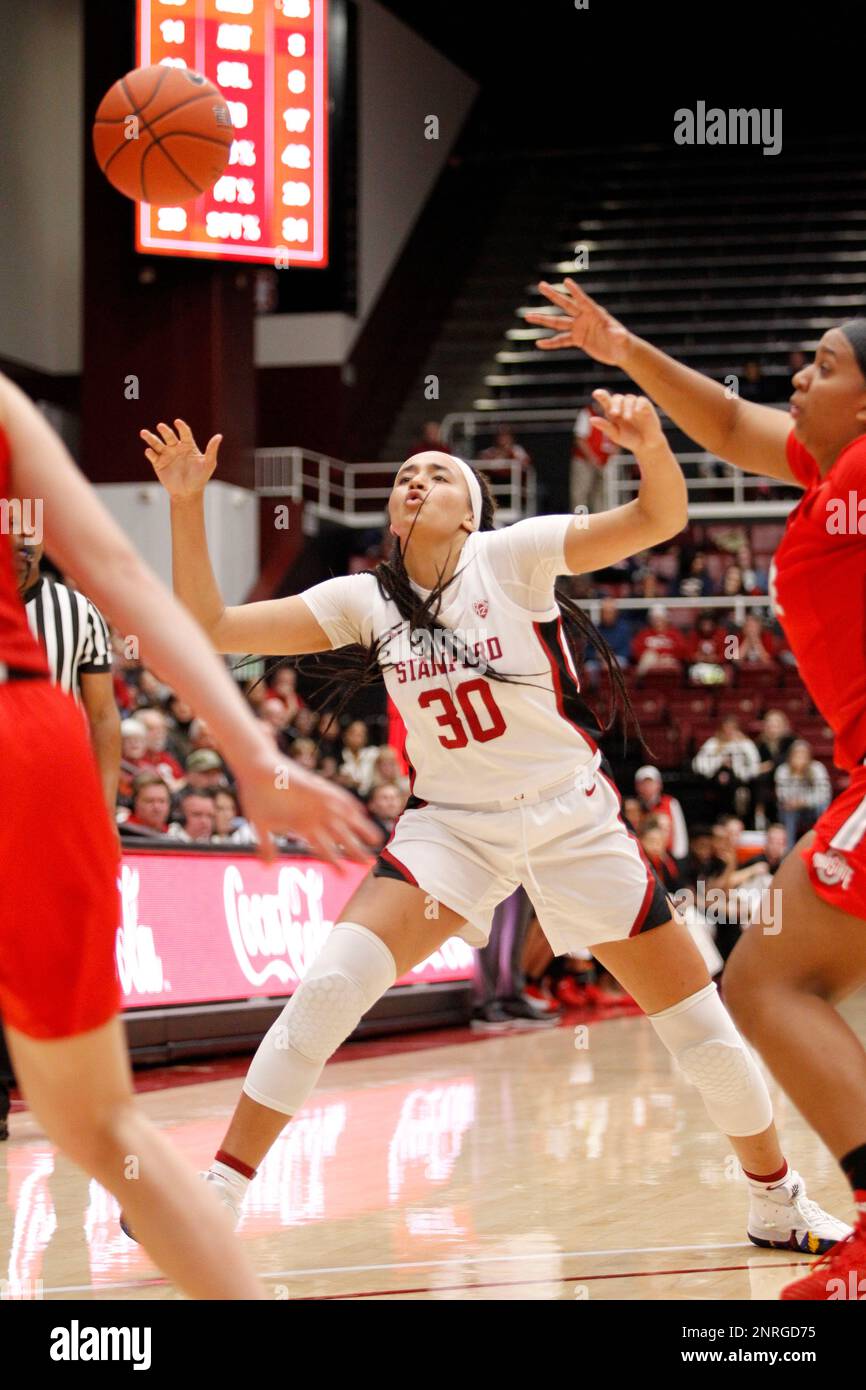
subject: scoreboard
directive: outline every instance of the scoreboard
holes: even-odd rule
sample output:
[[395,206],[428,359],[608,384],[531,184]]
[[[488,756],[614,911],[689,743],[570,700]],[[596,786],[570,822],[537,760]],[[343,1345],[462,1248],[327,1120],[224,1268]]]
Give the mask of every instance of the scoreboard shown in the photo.
[[228,105],[235,131],[229,164],[212,190],[182,207],[137,205],[136,248],[141,252],[269,264],[278,268],[328,266],[328,103],[327,0],[138,0],[138,67],[159,64],[188,68],[203,73],[219,88]]

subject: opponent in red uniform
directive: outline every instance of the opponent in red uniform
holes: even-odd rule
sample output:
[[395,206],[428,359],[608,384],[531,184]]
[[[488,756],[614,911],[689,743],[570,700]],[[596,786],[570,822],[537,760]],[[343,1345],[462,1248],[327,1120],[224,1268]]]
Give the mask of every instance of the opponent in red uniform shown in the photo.
[[599,361],[620,367],[690,436],[704,448],[748,472],[774,477],[804,489],[776,555],[772,580],[777,610],[807,687],[835,735],[835,762],[851,772],[851,782],[782,864],[772,883],[779,896],[771,931],[754,924],[741,938],[727,965],[724,995],[741,1029],[759,1049],[773,1073],[836,1156],[852,1186],[859,1219],[853,1232],[818,1262],[811,1275],[783,1290],[782,1298],[826,1300],[861,1296],[866,1284],[866,1050],[833,1006],[866,982],[866,484],[866,320],[855,320],[824,334],[812,362],[796,373],[790,414],[741,399],[638,338],[567,279],[564,292],[542,283],[541,290],[564,314],[532,313],[527,319],[556,333],[538,344],[545,350],[577,346]]
[[[76,469],[57,437],[18,389],[0,375],[0,962],[0,1007],[17,1076],[35,1114],[54,1143],[116,1196],[133,1215],[142,1242],[170,1277],[192,1297],[259,1298],[260,1287],[206,1184],[200,1182],[133,1104],[128,1059],[119,1022],[114,946],[118,917],[116,845],[82,714],[72,698],[51,685],[43,655],[30,633],[14,579],[9,534],[12,523],[44,532],[46,548],[127,632],[135,631],[159,671],[212,724],[243,786],[245,808],[267,846],[268,832],[298,827],[329,858],[340,843],[358,860],[379,837],[351,797],[289,763],[284,765],[195,622],[146,568]],[[52,785],[63,786],[62,815],[51,815],[44,773],[50,768]]]

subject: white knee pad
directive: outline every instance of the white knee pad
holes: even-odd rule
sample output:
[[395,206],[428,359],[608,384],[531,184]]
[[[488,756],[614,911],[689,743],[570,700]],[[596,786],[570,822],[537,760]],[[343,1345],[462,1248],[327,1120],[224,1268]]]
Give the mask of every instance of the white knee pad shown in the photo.
[[342,922],[335,924],[315,962],[259,1046],[242,1089],[253,1101],[290,1116],[300,1109],[316,1085],[327,1059],[355,1028],[363,1015],[396,980],[396,965],[391,951],[379,937],[358,923]]
[[721,1002],[715,984],[711,984],[665,1011],[650,1016],[650,1021],[686,1077],[700,1091],[710,1118],[725,1135],[736,1137],[751,1136],[765,1131],[773,1121],[772,1103],[764,1080],[753,1056]]

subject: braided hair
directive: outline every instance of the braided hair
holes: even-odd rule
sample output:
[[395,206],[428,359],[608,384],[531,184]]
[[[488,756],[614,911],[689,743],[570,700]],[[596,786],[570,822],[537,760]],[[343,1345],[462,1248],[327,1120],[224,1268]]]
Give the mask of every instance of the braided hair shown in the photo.
[[[386,653],[390,642],[408,624],[411,643],[428,652],[445,648],[461,666],[476,666],[478,660],[466,647],[459,633],[440,624],[438,617],[446,592],[461,571],[459,567],[448,581],[443,581],[444,571],[440,571],[433,589],[424,597],[416,592],[405,566],[405,558],[417,520],[417,513],[403,544],[395,537],[389,556],[376,566],[374,573],[381,596],[395,604],[402,621],[366,646],[359,644],[296,659],[297,667],[319,685],[318,703],[325,708],[338,696],[330,711],[338,719],[360,691],[377,681],[395,664]],[[589,643],[598,651],[608,675],[610,699],[606,722],[602,725],[588,705],[587,711],[602,738],[618,723],[625,743],[631,725],[640,739],[640,727],[618,662],[612,650],[583,609],[558,587],[554,596],[563,618],[563,627],[575,666],[579,666]],[[493,531],[496,504],[486,477],[472,468],[481,489],[482,504],[478,531]],[[513,676],[486,664],[483,672],[490,681],[529,684],[525,675]],[[282,658],[268,667],[261,679],[266,679],[289,659]]]

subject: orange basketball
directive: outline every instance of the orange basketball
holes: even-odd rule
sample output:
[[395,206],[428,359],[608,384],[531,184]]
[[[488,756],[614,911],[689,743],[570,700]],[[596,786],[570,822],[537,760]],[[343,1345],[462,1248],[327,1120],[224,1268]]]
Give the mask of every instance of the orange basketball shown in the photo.
[[100,168],[115,188],[131,199],[163,206],[186,203],[211,189],[226,167],[234,134],[229,109],[221,93],[206,77],[194,71],[159,65],[134,70],[114,84],[100,103],[93,127],[94,148]]

